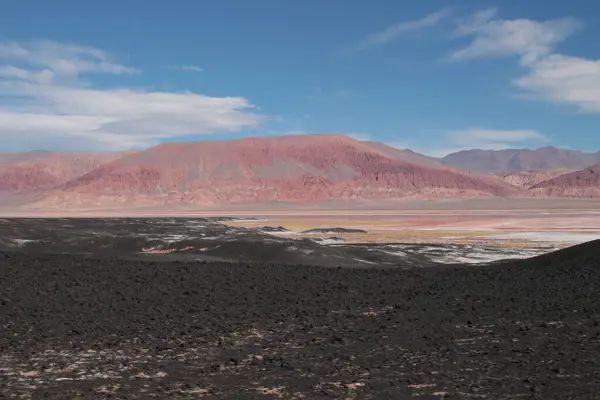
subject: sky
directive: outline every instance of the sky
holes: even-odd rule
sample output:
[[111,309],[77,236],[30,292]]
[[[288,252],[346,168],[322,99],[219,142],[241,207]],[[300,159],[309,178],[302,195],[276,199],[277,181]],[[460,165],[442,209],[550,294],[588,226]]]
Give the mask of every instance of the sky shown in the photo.
[[593,0],[548,1],[544,0],[462,1],[337,0],[307,1],[263,0],[127,0],[3,0],[0,9],[0,150],[115,150],[143,148],[165,141],[216,140],[255,136],[325,133],[344,133],[361,140],[373,140],[435,156],[470,148],[486,149],[556,147],[593,151],[600,150],[600,3]]

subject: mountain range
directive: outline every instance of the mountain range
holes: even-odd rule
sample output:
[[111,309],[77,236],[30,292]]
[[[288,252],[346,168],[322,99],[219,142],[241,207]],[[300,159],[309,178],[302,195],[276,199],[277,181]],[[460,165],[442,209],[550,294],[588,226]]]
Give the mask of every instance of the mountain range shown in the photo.
[[30,208],[95,208],[153,206],[186,204],[204,206],[235,204],[281,202],[312,203],[334,200],[368,201],[373,200],[498,197],[600,197],[600,153],[590,153],[546,147],[534,150],[469,150],[451,154],[441,159],[426,156],[407,149],[401,150],[379,142],[360,141],[338,134],[317,134],[214,141],[165,143],[140,151],[106,153],[33,151],[0,153],[0,196]]
[[480,149],[459,151],[448,155],[441,159],[442,164],[457,168],[492,174],[523,170],[578,170],[600,163],[600,151],[593,153],[557,148],[549,146],[535,149],[478,150]]

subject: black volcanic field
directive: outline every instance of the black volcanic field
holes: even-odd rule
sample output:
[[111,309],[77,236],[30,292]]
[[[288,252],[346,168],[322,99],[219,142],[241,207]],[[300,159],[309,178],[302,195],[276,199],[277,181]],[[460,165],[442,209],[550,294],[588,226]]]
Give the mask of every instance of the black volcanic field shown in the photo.
[[0,398],[37,399],[566,399],[600,399],[600,242],[592,242],[525,260],[497,262],[486,265],[442,265],[416,252],[397,257],[376,248],[320,245],[313,241],[276,238],[261,231],[227,227],[215,219],[43,220],[9,219],[0,221]]

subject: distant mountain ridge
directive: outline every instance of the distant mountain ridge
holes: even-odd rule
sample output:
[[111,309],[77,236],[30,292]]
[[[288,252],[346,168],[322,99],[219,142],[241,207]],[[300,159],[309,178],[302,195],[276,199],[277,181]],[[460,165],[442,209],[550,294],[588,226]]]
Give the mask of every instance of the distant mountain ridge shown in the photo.
[[442,164],[452,167],[484,173],[496,174],[522,170],[576,170],[585,168],[600,162],[600,151],[593,153],[584,152],[575,150],[560,149],[550,146],[534,149],[479,150],[466,150],[449,154],[441,159]]
[[[578,167],[593,161],[600,153],[590,153],[546,147],[534,150],[477,150],[455,153],[441,159],[426,156],[407,149],[398,149],[379,142],[359,141],[338,133],[276,137],[250,138],[225,141],[203,141],[184,143],[165,143],[140,151],[110,153],[41,151],[0,153],[0,204],[8,194],[29,207],[46,208],[88,208],[152,206],[185,204],[215,206],[233,204],[281,202],[312,203],[334,200],[367,201],[372,200],[499,197],[600,197],[600,183],[595,175],[598,165]],[[530,169],[505,170],[512,167]]]

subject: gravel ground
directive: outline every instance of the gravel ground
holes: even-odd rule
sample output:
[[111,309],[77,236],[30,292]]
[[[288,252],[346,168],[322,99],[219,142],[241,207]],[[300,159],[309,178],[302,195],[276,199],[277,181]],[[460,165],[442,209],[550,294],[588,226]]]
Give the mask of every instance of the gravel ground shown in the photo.
[[[278,237],[265,232],[263,228],[248,228],[227,226],[222,223],[236,218],[217,217],[213,218],[66,218],[59,219],[43,218],[20,218],[0,219],[0,252],[17,252],[29,254],[77,254],[100,258],[157,261],[185,261],[236,262],[318,266],[325,267],[393,268],[402,267],[426,267],[443,263],[487,262],[507,258],[524,258],[548,252],[552,248],[508,248],[489,246],[410,244],[346,244],[333,236],[324,240],[318,237],[306,238]],[[325,230],[333,235],[348,230],[334,227]]]
[[591,399],[600,397],[600,242],[593,242],[535,258],[483,266],[440,266],[406,269],[350,269],[276,265],[98,260],[69,255],[0,254],[0,398],[63,399],[276,399]]

